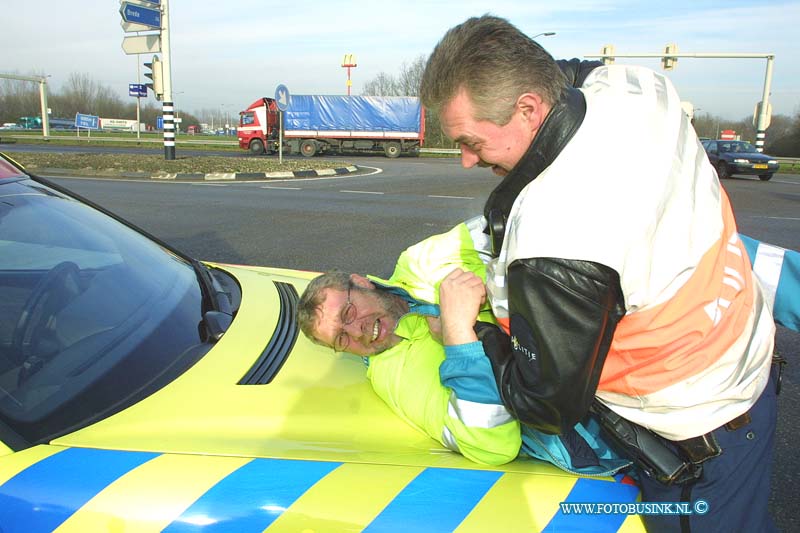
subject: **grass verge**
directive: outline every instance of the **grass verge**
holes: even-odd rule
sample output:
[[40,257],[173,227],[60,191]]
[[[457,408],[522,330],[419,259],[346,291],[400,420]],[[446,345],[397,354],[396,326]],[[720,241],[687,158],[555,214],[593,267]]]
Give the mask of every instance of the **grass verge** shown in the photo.
[[73,153],[42,152],[24,152],[4,151],[7,155],[33,172],[39,172],[43,169],[64,169],[95,173],[109,174],[126,172],[163,173],[198,173],[273,172],[328,169],[346,167],[352,163],[319,159],[285,159],[280,164],[277,157],[178,156],[175,160],[169,161],[164,159],[163,155]]

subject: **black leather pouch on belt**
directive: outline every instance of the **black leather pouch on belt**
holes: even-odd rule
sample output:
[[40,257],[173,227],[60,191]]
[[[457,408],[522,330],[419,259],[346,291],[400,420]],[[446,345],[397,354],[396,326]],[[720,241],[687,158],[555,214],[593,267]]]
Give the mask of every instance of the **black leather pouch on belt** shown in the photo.
[[603,431],[603,434],[617,450],[630,459],[649,476],[666,485],[678,484],[698,478],[702,471],[702,467],[682,457],[667,445],[663,439],[645,428],[627,420],[612,411],[598,400],[594,400],[590,410],[597,418]]

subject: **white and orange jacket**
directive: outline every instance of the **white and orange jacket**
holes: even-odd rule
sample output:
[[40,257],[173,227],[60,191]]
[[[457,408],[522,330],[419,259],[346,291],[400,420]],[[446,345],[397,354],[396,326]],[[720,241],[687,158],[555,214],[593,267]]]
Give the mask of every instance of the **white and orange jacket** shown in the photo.
[[490,346],[502,342],[499,335],[484,342],[498,378],[504,403],[521,421],[553,433],[581,419],[595,395],[617,413],[674,441],[701,435],[748,411],[768,383],[775,326],[737,231],[730,203],[682,108],[677,93],[666,77],[648,69],[628,66],[610,66],[594,69],[580,90],[569,89],[550,114],[524,158],[494,191],[484,213],[506,222],[502,244],[486,275],[493,311],[511,337],[507,347]]

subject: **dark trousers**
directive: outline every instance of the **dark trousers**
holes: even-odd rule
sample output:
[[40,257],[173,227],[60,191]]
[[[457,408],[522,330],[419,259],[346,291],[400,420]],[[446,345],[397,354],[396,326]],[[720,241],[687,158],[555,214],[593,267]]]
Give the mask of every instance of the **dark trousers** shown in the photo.
[[642,516],[648,532],[749,532],[757,533],[777,531],[768,511],[775,431],[777,418],[776,389],[776,373],[774,367],[770,380],[761,396],[750,411],[752,422],[734,431],[728,431],[724,426],[712,431],[722,449],[722,454],[703,463],[702,477],[691,485],[666,486],[639,472],[639,478],[642,489],[642,501],[655,502],[671,502],[690,501],[690,507],[701,499],[708,504],[706,514]]

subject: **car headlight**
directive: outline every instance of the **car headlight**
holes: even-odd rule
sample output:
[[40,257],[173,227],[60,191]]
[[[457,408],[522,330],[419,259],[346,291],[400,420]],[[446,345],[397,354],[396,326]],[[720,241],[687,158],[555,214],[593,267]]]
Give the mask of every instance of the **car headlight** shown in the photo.
[[766,163],[770,164],[775,165],[773,164],[778,164],[778,161],[776,160],[768,160],[768,162]]
[[733,162],[739,164],[748,164],[751,162],[747,159],[737,158],[738,159],[734,159]]

